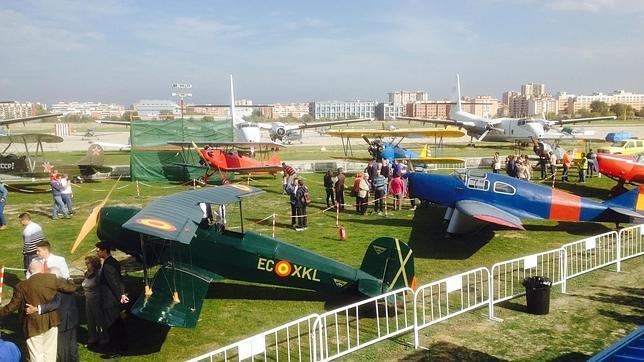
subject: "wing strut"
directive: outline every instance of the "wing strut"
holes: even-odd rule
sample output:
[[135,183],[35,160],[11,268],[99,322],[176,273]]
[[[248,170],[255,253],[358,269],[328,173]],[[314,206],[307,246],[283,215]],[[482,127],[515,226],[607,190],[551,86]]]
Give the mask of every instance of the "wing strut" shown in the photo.
[[145,247],[144,242],[144,234],[140,234],[140,241],[142,256],[143,267],[144,275],[145,291],[144,293],[146,297],[148,297],[152,295],[152,289],[150,286],[148,274],[148,267],[147,263]]

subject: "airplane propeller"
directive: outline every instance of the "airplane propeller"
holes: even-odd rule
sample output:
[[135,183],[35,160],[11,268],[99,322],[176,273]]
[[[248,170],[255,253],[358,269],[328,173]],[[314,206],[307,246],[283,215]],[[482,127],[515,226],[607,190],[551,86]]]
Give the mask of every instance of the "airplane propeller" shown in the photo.
[[71,249],[71,253],[73,254],[80,244],[94,227],[97,225],[98,219],[98,215],[100,211],[106,204],[117,185],[120,180],[121,176],[119,177],[110,190],[106,196],[98,206],[94,208],[86,220],[81,229]]

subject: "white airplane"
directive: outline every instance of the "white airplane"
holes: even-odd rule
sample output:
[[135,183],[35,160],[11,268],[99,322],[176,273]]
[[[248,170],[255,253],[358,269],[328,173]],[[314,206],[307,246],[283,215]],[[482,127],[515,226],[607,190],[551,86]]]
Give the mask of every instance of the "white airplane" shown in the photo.
[[231,105],[231,113],[236,134],[235,140],[242,142],[260,142],[260,138],[261,129],[268,130],[270,138],[273,142],[278,141],[282,142],[297,139],[296,135],[296,131],[311,128],[325,127],[342,124],[347,124],[374,120],[370,118],[346,120],[315,122],[292,124],[286,124],[282,122],[262,123],[251,123],[239,118],[236,114],[235,109],[233,78],[234,76],[230,75]]
[[615,116],[551,120],[527,118],[510,118],[506,117],[490,119],[477,116],[473,114],[462,110],[461,99],[460,80],[457,74],[457,85],[458,99],[455,107],[450,109],[449,119],[433,119],[410,117],[397,117],[398,119],[443,125],[449,125],[464,129],[471,138],[480,141],[490,141],[513,142],[521,141],[525,142],[534,139],[540,140],[545,139],[559,139],[570,137],[560,132],[548,132],[553,126],[581,122],[589,122],[598,120],[615,119]]

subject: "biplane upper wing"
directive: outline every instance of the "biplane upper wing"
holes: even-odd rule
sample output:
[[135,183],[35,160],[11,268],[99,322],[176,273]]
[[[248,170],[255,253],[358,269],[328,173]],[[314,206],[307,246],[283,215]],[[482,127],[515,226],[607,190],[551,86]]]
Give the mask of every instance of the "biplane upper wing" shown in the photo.
[[412,128],[408,129],[388,130],[357,129],[347,130],[331,130],[326,133],[330,135],[338,137],[349,138],[376,137],[384,138],[385,137],[432,137],[455,138],[463,137],[465,132],[455,129],[425,128]]
[[285,148],[285,146],[281,144],[274,142],[203,142],[171,141],[167,144],[178,146],[186,147],[190,147],[194,145],[201,147],[209,146],[217,148],[218,147],[226,147],[243,149],[258,148]]
[[450,126],[461,126],[460,122],[454,120],[444,119],[432,119],[428,118],[410,117],[404,117],[400,116],[402,117],[396,117],[396,119],[401,120],[414,121],[418,122],[429,123],[439,125]]
[[30,117],[18,118],[2,120],[0,120],[0,125],[8,125],[16,123],[20,123],[32,121],[42,119],[54,117],[59,117],[64,115],[60,113],[55,113],[57,114],[51,114],[34,116]]
[[40,142],[45,143],[61,143],[65,140],[61,137],[57,136],[48,134],[36,133],[25,133],[27,134],[4,135],[0,137],[0,143],[4,144],[15,143],[36,143]]
[[243,198],[265,192],[262,190],[251,186],[236,184],[230,184],[215,187],[183,192],[164,197],[153,201],[122,225],[126,229],[140,233],[157,237],[168,240],[173,240],[185,244],[189,244],[193,237],[203,216],[203,212],[199,205],[200,203],[219,204],[227,204],[237,202]]

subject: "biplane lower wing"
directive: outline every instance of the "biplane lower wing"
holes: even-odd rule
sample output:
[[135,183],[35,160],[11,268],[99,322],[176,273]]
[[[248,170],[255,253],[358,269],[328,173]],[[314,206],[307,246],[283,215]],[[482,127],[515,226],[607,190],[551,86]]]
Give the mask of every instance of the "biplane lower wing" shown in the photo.
[[[132,309],[132,313],[140,318],[175,327],[194,328],[197,324],[205,296],[208,290],[210,281],[209,277],[202,276],[189,269],[178,266],[164,265],[156,274],[151,285],[153,294],[149,296],[141,295]],[[173,298],[176,291],[178,301]]]
[[[232,167],[234,168],[226,167],[219,167],[219,170],[226,172],[233,172],[241,174],[257,173],[264,172],[275,173],[280,172],[284,169],[280,166],[276,166],[268,165],[266,166],[240,167]],[[172,164],[179,166],[202,169],[211,169],[212,167],[196,164],[192,164],[176,162]]]

